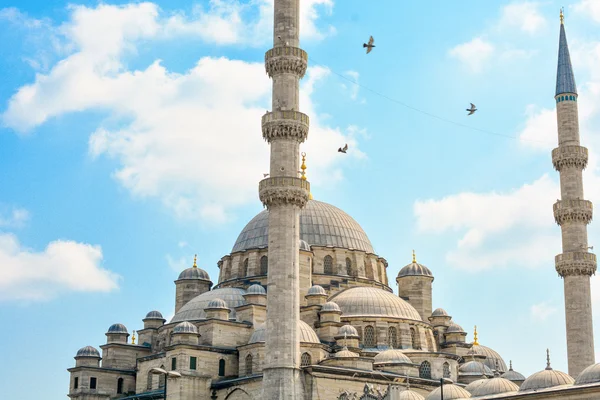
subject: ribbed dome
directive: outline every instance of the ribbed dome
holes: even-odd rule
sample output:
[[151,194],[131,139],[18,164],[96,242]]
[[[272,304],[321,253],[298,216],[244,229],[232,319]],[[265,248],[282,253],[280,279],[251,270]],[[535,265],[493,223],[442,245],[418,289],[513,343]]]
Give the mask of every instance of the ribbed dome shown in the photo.
[[468,384],[464,389],[468,391],[469,393],[473,394],[474,391],[482,385],[489,379],[487,378],[483,378],[474,381]]
[[145,319],[157,319],[162,320],[164,319],[162,315],[159,311],[151,311],[146,315]]
[[246,290],[246,294],[251,295],[266,295],[266,291],[263,286],[262,286],[258,284],[253,284]]
[[340,307],[334,302],[328,302],[324,304],[323,303],[321,310],[319,311],[324,312],[334,311],[341,312]]
[[219,298],[217,298],[210,301],[207,306],[207,309],[229,309],[226,302],[223,300]]
[[449,316],[447,312],[443,309],[441,308],[437,308],[437,309],[433,311],[432,316]]
[[374,364],[380,364],[378,365],[387,364],[391,364],[408,363],[413,364],[409,357],[404,354],[401,350],[397,349],[389,349],[381,352],[374,357]]
[[399,391],[399,395],[395,398],[398,400],[424,400],[424,397],[418,393],[413,391],[409,389]]
[[472,348],[475,354],[483,355],[487,356],[485,360],[483,360],[484,364],[488,366],[491,370],[496,370],[496,360],[498,363],[498,369],[500,373],[507,371],[507,366],[502,358],[497,352],[490,348],[485,346],[479,345],[473,345]]
[[415,262],[407,265],[400,270],[397,277],[414,276],[423,276],[434,277],[430,269],[423,265]]
[[299,249],[302,250],[307,251],[311,251],[310,245],[305,241],[304,240],[300,240],[299,243]]
[[128,333],[127,329],[123,324],[117,323],[112,325],[111,325],[108,330],[107,333],[112,334],[126,334]]
[[345,347],[340,351],[334,354],[335,359],[336,358],[352,358],[359,357],[359,354],[349,351],[347,347]]
[[173,328],[173,333],[176,334],[189,333],[193,334],[197,334],[198,332],[197,327],[189,322],[185,321],[184,321],[175,326],[174,330]]
[[335,301],[341,309],[344,317],[355,316],[383,316],[400,318],[421,321],[419,313],[408,303],[392,293],[377,288],[367,287],[354,287],[335,294],[330,300]]
[[447,333],[465,333],[464,329],[461,326],[454,322],[451,322],[447,330]]
[[[303,321],[299,319],[300,337],[300,343],[313,343],[320,344],[320,340],[314,330],[307,324]],[[259,343],[265,342],[266,338],[266,328],[265,324],[261,324],[261,325],[257,327],[251,336],[248,344]]]
[[204,310],[213,299],[223,299],[227,305],[231,310],[230,319],[234,319],[236,315],[234,308],[246,304],[246,302],[243,296],[246,292],[242,289],[236,288],[220,288],[209,291],[197,296],[191,300],[179,310],[172,319],[170,323],[185,321],[189,321],[206,319],[206,315]]
[[208,273],[204,270],[200,268],[196,267],[190,267],[181,272],[178,278],[178,280],[186,279],[190,279],[195,280],[195,279],[210,280]]
[[463,364],[459,366],[459,375],[462,376],[484,376],[484,375],[492,377],[494,375],[491,369],[487,366],[481,362],[477,361],[470,361]]
[[89,357],[100,358],[100,354],[98,350],[92,346],[85,346],[77,351],[76,356],[77,357]]
[[[469,398],[472,396],[469,392],[462,388],[453,384],[446,384],[443,386],[444,396],[444,400],[449,400]],[[441,400],[441,389],[442,388],[438,387],[429,394],[425,399],[428,400]]]
[[308,289],[307,295],[327,295],[326,291],[325,290],[322,286],[318,285],[315,285]]
[[515,392],[519,390],[519,387],[514,383],[506,379],[500,377],[496,377],[491,379],[484,379],[484,382],[479,386],[472,392],[471,391],[473,397],[483,396],[487,396],[504,393]]
[[337,336],[342,336],[346,335],[348,337],[359,337],[358,332],[353,326],[349,325],[345,325],[340,328]]
[[575,381],[572,377],[565,373],[551,369],[546,369],[535,373],[527,378],[520,387],[519,391],[537,390],[556,386],[573,384]]
[[512,367],[512,360],[508,371],[501,375],[501,377],[509,380],[513,382],[522,382],[526,379],[523,375],[518,372],[514,371]]
[[597,363],[586,368],[578,375],[575,381],[575,385],[581,385],[600,382],[600,363]]
[[[357,222],[342,210],[330,204],[314,200],[309,200],[306,205],[300,212],[300,238],[312,246],[331,246],[340,248],[361,250],[370,253],[374,253],[373,247],[366,234]],[[238,237],[233,247],[232,252],[244,251],[253,248],[264,248],[268,246],[268,210],[263,210],[246,225]]]

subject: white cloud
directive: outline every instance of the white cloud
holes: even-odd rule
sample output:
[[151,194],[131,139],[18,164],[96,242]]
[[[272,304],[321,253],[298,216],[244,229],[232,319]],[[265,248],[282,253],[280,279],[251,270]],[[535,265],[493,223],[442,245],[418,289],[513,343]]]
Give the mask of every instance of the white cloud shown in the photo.
[[547,22],[540,12],[539,7],[541,3],[525,1],[526,2],[516,2],[506,5],[503,9],[499,24],[501,29],[513,28],[515,27],[524,32],[532,34],[537,32],[546,26]]
[[524,126],[519,135],[522,145],[539,150],[550,151],[557,146],[557,133],[556,110],[552,109],[540,108],[534,105],[528,105],[526,111],[527,118]]
[[25,209],[17,207],[10,207],[0,204],[0,228],[8,228],[21,227],[28,221],[30,217],[30,213]]
[[484,40],[480,37],[477,37],[470,41],[456,46],[448,51],[451,56],[456,58],[466,65],[474,72],[481,72],[494,53],[494,47],[491,43]]
[[0,274],[0,301],[20,300],[35,301],[47,300],[65,292],[106,292],[117,289],[119,276],[105,269],[100,266],[103,257],[100,247],[76,242],[59,240],[49,243],[44,251],[38,252],[23,247],[15,236],[11,234],[3,233],[0,237],[0,265],[2,265],[2,274]]
[[347,84],[343,83],[342,87],[344,90],[349,92],[350,99],[356,101],[358,97],[359,90],[360,88],[358,84],[352,83],[354,82],[358,83],[360,75],[357,71],[349,70],[344,73],[351,81]]
[[530,315],[533,320],[544,321],[554,314],[559,310],[547,302],[540,302],[542,303],[535,304],[530,307]]
[[575,11],[581,13],[590,17],[595,21],[600,23],[600,1],[596,0],[583,0],[573,6]]
[[174,271],[178,273],[179,273],[193,265],[191,261],[187,258],[186,257],[182,257],[176,258],[169,254],[167,254],[166,257],[167,263],[170,268]]

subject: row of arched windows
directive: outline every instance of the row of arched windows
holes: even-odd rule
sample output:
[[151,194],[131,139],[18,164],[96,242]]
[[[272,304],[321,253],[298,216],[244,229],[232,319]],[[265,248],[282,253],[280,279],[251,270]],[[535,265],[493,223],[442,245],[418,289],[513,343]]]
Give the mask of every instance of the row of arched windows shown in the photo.
[[[258,275],[267,275],[268,271],[268,257],[263,255],[260,259],[260,267]],[[248,271],[249,261],[247,257],[243,262],[242,265],[240,273],[240,277],[244,277],[248,276]]]
[[567,101],[577,101],[577,97],[572,95],[565,95],[567,96],[562,96],[556,98],[558,104],[558,102]]
[[[419,369],[419,377],[421,378],[430,379],[432,378],[431,369],[431,365],[428,361],[424,361],[420,364]],[[446,378],[450,378],[451,376],[450,367],[449,363],[445,362],[443,365],[443,377]]]
[[[368,348],[372,348],[377,346],[377,340],[374,326],[368,325],[364,327],[364,336],[359,334],[362,338],[363,346]],[[392,326],[388,328],[387,341],[388,345],[394,348],[399,348],[398,332],[397,328]],[[411,343],[411,347],[414,349],[421,349],[421,345],[420,338],[415,328],[411,327],[410,329]],[[360,326],[356,329],[360,332]],[[433,347],[431,342],[430,348]],[[428,341],[430,343],[430,337]]]

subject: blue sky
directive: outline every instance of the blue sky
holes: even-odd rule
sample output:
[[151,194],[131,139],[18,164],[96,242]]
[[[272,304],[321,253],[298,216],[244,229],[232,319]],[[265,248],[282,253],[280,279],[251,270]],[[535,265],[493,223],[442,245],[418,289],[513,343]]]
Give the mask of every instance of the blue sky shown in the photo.
[[[229,252],[242,226],[262,209],[256,185],[268,168],[268,147],[260,135],[260,117],[269,106],[271,85],[262,65],[272,26],[272,4],[268,0],[195,2],[187,1],[125,2],[4,0],[0,2],[0,196],[0,311],[4,322],[0,382],[6,397],[21,399],[64,399],[68,389],[68,369],[79,347],[103,344],[108,326],[119,321],[131,330],[141,328],[144,315],[155,308],[170,317],[174,306],[174,280],[181,269],[191,265],[194,253],[215,282],[218,276],[217,261]],[[578,85],[582,141],[590,150],[590,162],[584,176],[587,198],[600,205],[600,178],[597,155],[600,148],[600,60],[600,1],[545,2],[461,1],[461,5],[430,1],[366,6],[361,1],[310,0],[302,3],[302,47],[309,52],[311,67],[302,82],[301,109],[311,116],[311,129],[305,150],[314,197],[344,209],[364,227],[378,254],[388,259],[390,282],[416,249],[418,260],[434,271],[434,307],[443,307],[469,332],[478,324],[481,343],[496,350],[526,376],[545,367],[545,349],[550,347],[553,368],[567,370],[562,284],[554,269],[554,256],[560,252],[560,229],[553,223],[552,204],[559,196],[558,175],[552,168],[550,152],[557,142],[554,96],[560,6],[565,6],[567,32]],[[592,278],[596,333],[600,324],[598,278]],[[600,245],[600,231],[595,221],[589,227],[590,245]],[[360,45],[373,34],[377,47],[368,57]],[[473,117],[465,117],[469,101],[480,109]],[[335,152],[345,142],[351,146],[347,156]],[[30,366],[44,372],[31,381]],[[425,115],[401,104],[434,114]]]

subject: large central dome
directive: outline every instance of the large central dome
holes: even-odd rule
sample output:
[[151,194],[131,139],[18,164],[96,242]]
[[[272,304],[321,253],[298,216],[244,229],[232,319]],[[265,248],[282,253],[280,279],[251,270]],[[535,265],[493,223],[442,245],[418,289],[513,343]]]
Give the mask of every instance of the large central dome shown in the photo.
[[[307,204],[300,212],[300,239],[306,241],[309,245],[322,246],[331,246],[341,248],[361,250],[370,253],[374,253],[371,243],[366,234],[358,223],[346,213],[333,205],[310,199]],[[238,237],[231,252],[243,251],[254,248],[264,248],[268,246],[268,210],[264,210],[254,217],[244,228]]]

